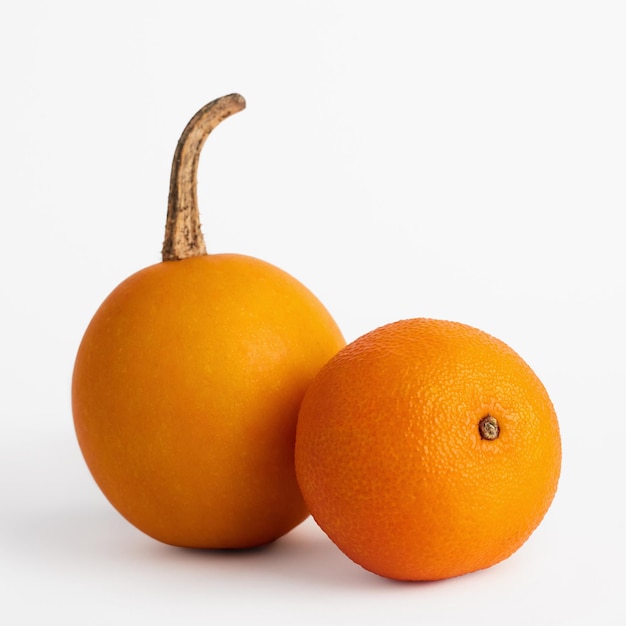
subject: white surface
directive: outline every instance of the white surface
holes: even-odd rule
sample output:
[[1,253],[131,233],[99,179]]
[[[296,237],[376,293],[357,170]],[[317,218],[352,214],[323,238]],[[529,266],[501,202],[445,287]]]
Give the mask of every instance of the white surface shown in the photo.
[[[624,624],[626,615],[621,597],[626,554],[623,527],[625,333],[624,230],[620,218],[626,203],[626,7],[621,2],[209,2],[111,1],[100,5],[62,0],[51,3],[27,1],[0,7],[1,96],[0,101],[1,243],[0,416],[0,622],[36,625],[59,618],[66,624],[192,623],[319,624]],[[73,357],[87,322],[107,293],[128,274],[159,260],[172,154],[180,132],[193,113],[207,101],[235,90],[247,97],[248,109],[225,122],[206,143],[200,168],[200,201],[207,244],[212,251],[236,251],[265,258],[297,276],[321,297],[351,340],[380,324],[412,316],[444,317],[473,324],[503,339],[524,356],[547,386],[560,416],[564,453],[561,487],[545,522],[516,556],[487,571],[436,584],[396,584],[370,575],[344,558],[310,520],[268,549],[238,554],[187,552],[161,546],[126,524],[107,504],[89,477],[74,439],[68,398]]]

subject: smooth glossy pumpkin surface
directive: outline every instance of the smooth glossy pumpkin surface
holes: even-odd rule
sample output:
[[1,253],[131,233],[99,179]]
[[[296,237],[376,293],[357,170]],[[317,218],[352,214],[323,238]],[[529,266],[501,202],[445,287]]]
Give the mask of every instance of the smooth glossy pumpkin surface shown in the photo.
[[221,548],[253,546],[274,540],[304,520],[308,514],[296,482],[293,457],[297,413],[304,391],[321,366],[345,344],[340,331],[321,303],[300,282],[268,263],[241,255],[205,255],[193,258],[156,264],[129,277],[110,294],[90,322],[78,351],[73,378],[72,400],[76,431],[83,455],[98,485],[116,509],[133,524],[159,541],[182,546]]

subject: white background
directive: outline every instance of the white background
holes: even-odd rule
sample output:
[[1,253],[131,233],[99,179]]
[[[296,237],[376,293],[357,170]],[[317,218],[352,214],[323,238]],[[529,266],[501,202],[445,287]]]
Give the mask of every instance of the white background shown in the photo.
[[[0,12],[0,278],[0,622],[10,624],[216,623],[293,624],[624,624],[626,619],[622,592],[624,577],[625,306],[623,213],[626,203],[626,5],[620,1],[428,2],[111,0],[105,3],[24,1],[3,3]],[[207,140],[200,166],[200,206],[209,250],[247,253],[275,263],[307,284],[327,304],[349,341],[383,323],[416,316],[442,317],[472,324],[506,341],[530,363],[549,391],[559,414],[564,450],[562,477],[557,497],[542,525],[517,554],[490,570],[435,584],[398,584],[369,574],[345,558],[310,520],[267,549],[237,554],[189,552],[160,545],[127,524],[107,503],[90,478],[74,438],[69,399],[72,362],[86,324],[109,290],[131,273],[160,259],[172,152],[185,123],[208,100],[236,91],[245,96],[249,108],[228,120]]]

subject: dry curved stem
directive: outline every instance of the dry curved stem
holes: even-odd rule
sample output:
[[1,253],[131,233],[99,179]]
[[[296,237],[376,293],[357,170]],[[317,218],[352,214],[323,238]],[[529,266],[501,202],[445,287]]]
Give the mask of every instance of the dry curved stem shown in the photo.
[[210,102],[197,112],[188,123],[178,142],[172,165],[165,236],[162,251],[162,261],[178,260],[207,254],[203,235],[201,230],[197,196],[197,175],[200,153],[208,136],[217,125],[232,114],[244,109],[246,104],[244,98],[238,94],[230,94]]

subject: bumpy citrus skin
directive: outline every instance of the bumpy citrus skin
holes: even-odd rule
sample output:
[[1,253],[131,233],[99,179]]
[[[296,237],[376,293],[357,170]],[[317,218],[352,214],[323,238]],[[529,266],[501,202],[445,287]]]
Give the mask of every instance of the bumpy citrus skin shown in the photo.
[[270,264],[246,256],[217,254],[155,264],[131,276],[110,294],[89,324],[77,354],[72,382],[72,400],[75,428],[82,452],[94,479],[115,508],[134,525],[159,541],[180,546],[208,548],[243,548],[270,542],[292,529],[309,515],[295,479],[294,444],[298,408],[305,390],[321,366],[345,344],[340,331],[322,304],[295,279]]
[[[510,556],[522,545],[542,520],[555,495],[561,465],[561,446],[557,418],[545,388],[527,364],[509,346],[479,330],[458,323],[415,318],[384,326],[347,345],[322,369],[306,393],[300,410],[296,440],[296,472],[303,495],[317,523],[347,556],[370,571],[389,578],[407,580],[433,580],[447,578],[486,568]],[[479,421],[488,415],[495,417],[501,430],[494,441],[481,438]]]

